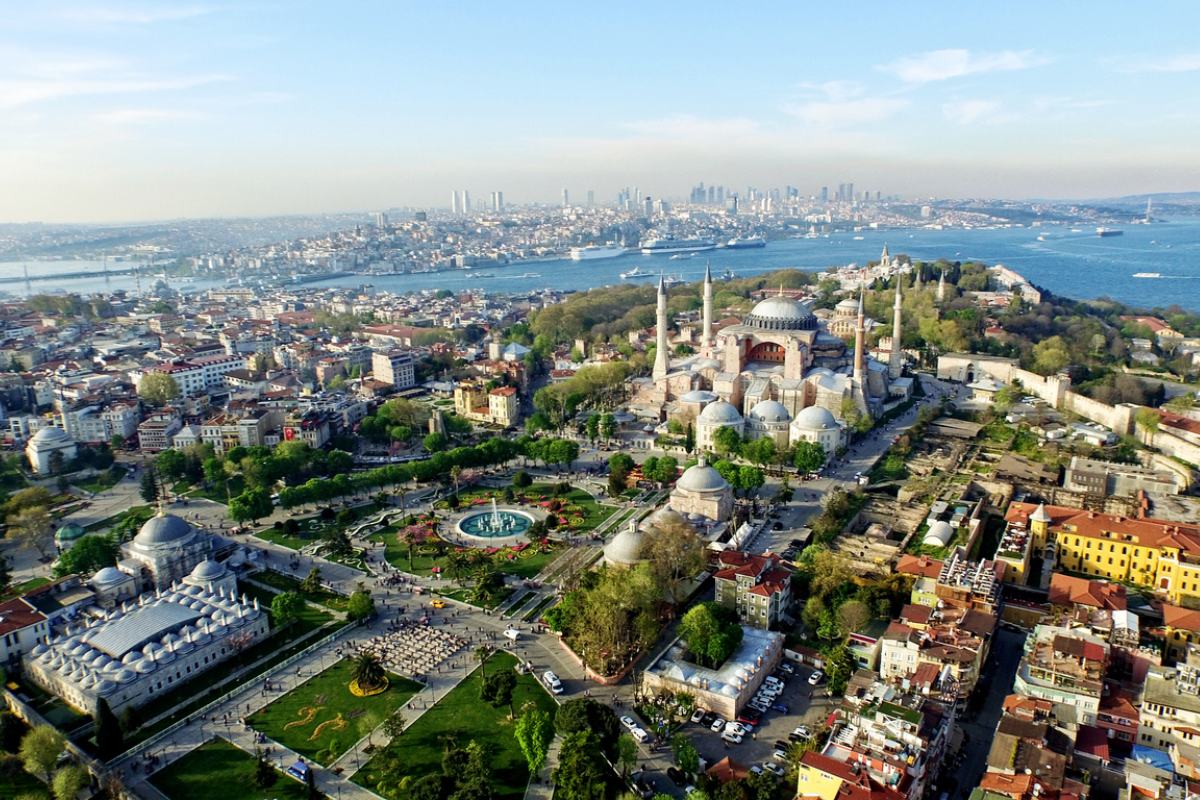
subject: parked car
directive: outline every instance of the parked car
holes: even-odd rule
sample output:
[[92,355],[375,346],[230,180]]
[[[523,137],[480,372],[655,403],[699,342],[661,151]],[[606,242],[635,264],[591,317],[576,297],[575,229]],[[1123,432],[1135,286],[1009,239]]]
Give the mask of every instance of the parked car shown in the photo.
[[736,721],[726,723],[725,731],[739,734],[744,736],[748,731],[745,725]]
[[791,664],[787,662],[780,663],[779,669],[789,675],[795,675],[795,667]]
[[786,771],[781,765],[774,763],[764,763],[763,768],[779,777],[785,777]]
[[630,729],[630,735],[640,743],[644,744],[650,741],[651,737],[649,733],[638,725]]
[[756,710],[751,708],[746,708],[738,715],[738,721],[750,726],[755,726],[762,720],[762,712]]
[[734,744],[738,744],[742,743],[744,737],[742,735],[730,732],[723,732],[721,738],[725,741]]
[[727,721],[718,716],[714,720],[710,726],[710,729],[715,732],[719,732],[722,731]]
[[673,766],[667,768],[666,772],[669,779],[677,786],[682,787],[688,784],[688,775],[681,770]]
[[772,754],[772,758],[778,761],[787,761],[787,754],[785,750],[775,749]]
[[626,728],[631,730],[636,727],[638,727],[636,722],[630,716],[624,715],[619,717],[620,723]]
[[819,684],[824,677],[824,673],[820,670],[816,670],[809,676],[808,681],[809,685],[815,686]]
[[749,772],[756,775],[758,774],[762,774],[764,770],[762,765],[755,764],[749,768]]
[[706,713],[703,709],[697,709],[691,714],[690,721],[693,723],[702,723]]
[[701,720],[701,724],[707,727],[711,727],[713,723],[717,719],[717,715],[713,712],[709,711],[705,712]]
[[786,703],[777,702],[770,707],[775,711],[780,713],[785,714],[789,713],[789,707]]
[[647,781],[641,778],[639,778],[630,782],[631,789],[636,795],[644,800],[648,800],[654,796],[655,792],[653,786]]
[[793,730],[792,734],[805,738],[810,738],[812,734],[810,729],[805,725],[799,725]]

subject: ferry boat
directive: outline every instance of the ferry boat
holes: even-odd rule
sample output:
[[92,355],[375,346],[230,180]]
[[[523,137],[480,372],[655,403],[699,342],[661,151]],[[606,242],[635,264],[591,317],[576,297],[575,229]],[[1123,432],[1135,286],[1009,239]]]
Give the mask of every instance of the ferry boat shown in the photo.
[[477,279],[488,279],[496,277],[493,273],[482,272],[470,272],[466,273],[466,278]]
[[766,246],[766,239],[762,236],[755,235],[753,236],[731,238],[726,244],[726,248],[733,249],[758,248]]
[[1134,273],[1132,277],[1137,278],[1148,278],[1146,279],[1160,278],[1162,277],[1161,273],[1155,272],[1141,272],[1137,273]]
[[626,252],[626,248],[616,245],[587,245],[589,246],[572,247],[569,252],[569,259],[579,261],[610,258],[622,255]]
[[639,267],[635,267],[634,269],[620,273],[620,279],[631,279],[647,277],[653,277],[654,273],[650,271],[641,270]]
[[665,275],[663,279],[664,286],[668,288],[677,285],[687,283],[681,274],[677,273],[673,275]]
[[712,239],[696,238],[678,239],[671,235],[645,239],[639,245],[641,253],[646,255],[679,253],[686,252],[700,252],[715,249],[716,245]]
[[1096,232],[1097,236],[1103,238],[1123,235],[1123,231],[1119,229],[1115,229],[1104,227],[1097,227]]
[[527,278],[537,278],[541,277],[541,273],[531,272],[526,272],[519,275],[513,277],[518,279]]

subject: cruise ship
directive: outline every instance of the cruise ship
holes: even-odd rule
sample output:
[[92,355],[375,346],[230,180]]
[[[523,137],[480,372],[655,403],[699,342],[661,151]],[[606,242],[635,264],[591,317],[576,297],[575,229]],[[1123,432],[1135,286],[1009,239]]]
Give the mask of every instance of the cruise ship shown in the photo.
[[572,247],[569,252],[569,259],[579,261],[610,258],[622,255],[626,252],[626,248],[618,245],[588,245],[590,246]]
[[1104,227],[1097,227],[1096,232],[1097,236],[1104,238],[1105,237],[1122,236],[1123,230]]
[[640,252],[647,255],[679,253],[684,252],[697,252],[715,249],[716,245],[713,240],[701,238],[678,239],[673,236],[668,235],[644,240],[640,243]]
[[766,246],[766,239],[762,236],[754,235],[745,237],[735,237],[731,239],[726,243],[726,247],[730,249],[734,249],[757,248]]

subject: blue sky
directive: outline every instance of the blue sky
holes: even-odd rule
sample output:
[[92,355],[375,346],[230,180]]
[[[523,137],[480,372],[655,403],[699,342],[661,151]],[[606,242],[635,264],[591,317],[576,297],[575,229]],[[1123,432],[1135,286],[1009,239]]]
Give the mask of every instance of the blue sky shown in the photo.
[[565,185],[579,198],[589,187],[606,199],[628,184],[656,196],[680,196],[697,180],[740,188],[797,185],[806,193],[844,181],[903,197],[946,196],[1074,197],[1200,189],[1200,148],[1196,131],[1200,93],[1200,6],[1190,3],[1009,3],[967,5],[949,14],[944,3],[554,3],[194,2],[40,3],[7,8],[0,38],[0,220],[92,221],[370,209],[406,205],[447,205],[450,188],[468,188],[478,198],[498,188],[513,202],[554,200]]

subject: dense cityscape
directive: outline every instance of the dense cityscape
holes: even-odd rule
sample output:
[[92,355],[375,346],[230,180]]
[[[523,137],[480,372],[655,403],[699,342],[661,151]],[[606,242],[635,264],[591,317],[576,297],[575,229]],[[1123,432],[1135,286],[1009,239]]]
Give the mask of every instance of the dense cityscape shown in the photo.
[[[6,116],[0,244],[0,800],[1200,800],[1200,294],[1200,197],[1189,120],[1199,66],[1187,6],[1077,16],[1048,5],[1028,14],[791,7],[544,9],[418,5],[174,5],[146,1],[15,8],[0,42],[0,107]],[[964,48],[958,42],[1012,41],[1009,49]]]

